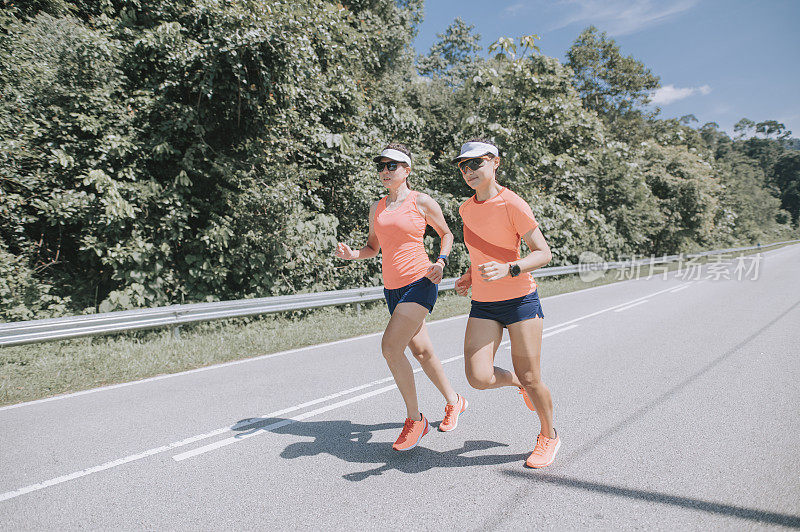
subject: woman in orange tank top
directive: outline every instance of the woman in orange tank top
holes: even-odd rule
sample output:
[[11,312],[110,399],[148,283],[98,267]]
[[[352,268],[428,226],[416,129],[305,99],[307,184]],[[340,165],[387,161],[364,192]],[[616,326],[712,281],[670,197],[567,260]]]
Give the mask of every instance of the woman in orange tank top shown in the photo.
[[[464,239],[470,255],[471,268],[456,282],[456,291],[464,296],[472,286],[472,307],[468,320],[464,344],[466,376],[470,385],[479,390],[509,386],[518,388],[528,408],[537,412],[541,427],[533,452],[526,461],[527,466],[536,468],[545,467],[552,463],[560,446],[560,440],[553,426],[553,404],[550,392],[541,379],[540,369],[541,347],[544,318],[535,281],[529,272],[546,265],[551,259],[551,252],[528,204],[517,195],[498,183],[496,177],[500,161],[498,148],[489,139],[475,138],[463,145],[460,154],[454,159],[467,185],[476,193],[461,205],[459,211],[464,223]],[[508,329],[514,372],[494,366],[495,355],[501,341],[504,327]],[[520,254],[521,239],[527,243],[531,251],[524,259]]]
[[[382,352],[407,407],[407,417],[400,435],[393,445],[394,450],[405,451],[414,448],[429,429],[429,423],[419,410],[413,371],[404,351],[408,347],[427,375],[447,401],[444,418],[439,427],[440,432],[456,429],[459,414],[467,408],[467,401],[455,392],[444,373],[441,362],[436,356],[424,321],[427,314],[433,309],[453,239],[438,203],[426,194],[410,190],[407,180],[411,170],[411,153],[405,146],[399,143],[391,143],[373,160],[377,163],[378,175],[389,193],[371,206],[369,216],[369,233],[366,245],[356,252],[342,242],[337,245],[336,257],[349,260],[373,258],[382,251],[382,271],[385,286],[384,290],[391,317],[382,338]],[[424,248],[423,237],[428,224],[440,235],[440,255],[435,263],[431,263]]]

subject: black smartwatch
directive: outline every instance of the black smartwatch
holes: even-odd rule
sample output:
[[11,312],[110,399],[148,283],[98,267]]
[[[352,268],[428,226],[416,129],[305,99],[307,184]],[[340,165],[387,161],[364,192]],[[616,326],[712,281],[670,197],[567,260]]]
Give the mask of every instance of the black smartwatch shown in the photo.
[[516,264],[512,264],[509,269],[509,274],[511,277],[515,277],[521,274],[521,268]]
[[447,267],[449,263],[448,256],[446,255],[440,255],[439,257],[438,255],[437,262],[440,258],[444,263],[444,267],[446,268]]

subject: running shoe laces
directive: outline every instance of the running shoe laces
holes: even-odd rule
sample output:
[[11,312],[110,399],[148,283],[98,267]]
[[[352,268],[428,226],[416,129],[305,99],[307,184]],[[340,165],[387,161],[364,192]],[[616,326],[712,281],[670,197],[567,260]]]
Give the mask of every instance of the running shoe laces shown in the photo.
[[453,418],[455,414],[455,410],[458,405],[458,403],[454,404],[447,404],[445,407],[445,415],[442,424],[447,425],[451,424],[453,422]]
[[404,426],[397,440],[397,443],[404,443],[412,432],[415,422],[413,419],[407,418],[404,424]]
[[537,438],[537,442],[534,450],[532,454],[539,456],[544,456],[551,441],[555,440],[547,438],[540,433]]

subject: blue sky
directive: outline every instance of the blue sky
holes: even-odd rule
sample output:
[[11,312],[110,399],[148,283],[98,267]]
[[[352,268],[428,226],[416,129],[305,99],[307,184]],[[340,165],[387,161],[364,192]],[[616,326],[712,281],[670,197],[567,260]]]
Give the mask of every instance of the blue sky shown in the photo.
[[425,17],[414,44],[418,53],[425,53],[456,17],[460,16],[480,34],[484,55],[490,44],[502,36],[517,38],[522,35],[537,34],[543,39],[538,43],[543,53],[565,61],[565,53],[582,29],[593,24],[617,41],[624,55],[630,55],[641,61],[661,78],[662,89],[656,96],[664,118],[694,114],[701,123],[714,121],[731,134],[734,125],[742,116],[757,121],[773,119],[783,123],[800,139],[800,0],[552,0],[495,0],[491,2],[472,0],[425,0]]

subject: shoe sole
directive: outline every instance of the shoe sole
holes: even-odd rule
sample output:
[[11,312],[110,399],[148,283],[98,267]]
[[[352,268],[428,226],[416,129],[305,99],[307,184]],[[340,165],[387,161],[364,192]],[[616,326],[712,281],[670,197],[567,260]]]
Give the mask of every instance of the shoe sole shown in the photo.
[[560,439],[559,441],[556,445],[556,446],[555,450],[551,459],[548,463],[541,465],[530,465],[526,460],[525,466],[529,468],[537,469],[546,467],[552,464],[554,461],[560,448],[561,443]]
[[[447,432],[452,431],[457,427],[458,419],[457,417],[455,424],[449,429],[442,429],[440,424],[438,430],[442,432]],[[461,413],[462,413],[467,409],[468,405],[468,399],[467,401],[465,397],[464,400],[464,405],[462,409],[459,413],[459,418]]]
[[430,424],[426,418],[426,426],[422,434],[412,446],[404,449],[398,449],[394,447],[393,448],[395,451],[400,452],[404,452],[409,451],[415,448],[420,442],[425,435],[429,432]]

